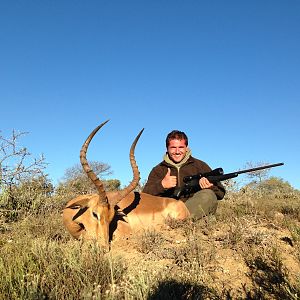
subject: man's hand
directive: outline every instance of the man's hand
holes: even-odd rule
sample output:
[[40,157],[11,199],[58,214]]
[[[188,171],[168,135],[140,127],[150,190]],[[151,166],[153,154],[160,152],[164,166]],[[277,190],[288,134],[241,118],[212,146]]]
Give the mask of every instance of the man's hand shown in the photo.
[[207,178],[203,177],[201,177],[199,181],[199,186],[200,184],[201,189],[208,189],[212,187],[213,185]]
[[167,189],[175,187],[177,184],[177,177],[175,176],[171,176],[171,171],[169,167],[167,173],[161,183],[164,188]]

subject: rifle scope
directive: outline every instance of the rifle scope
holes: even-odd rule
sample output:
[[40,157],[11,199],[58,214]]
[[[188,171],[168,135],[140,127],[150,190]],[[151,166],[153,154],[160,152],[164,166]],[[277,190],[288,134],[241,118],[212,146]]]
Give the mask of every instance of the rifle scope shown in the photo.
[[198,180],[203,177],[214,176],[219,176],[224,174],[224,172],[222,168],[217,168],[209,172],[201,174],[193,175],[189,176],[185,176],[183,179],[184,182],[186,183],[196,179]]

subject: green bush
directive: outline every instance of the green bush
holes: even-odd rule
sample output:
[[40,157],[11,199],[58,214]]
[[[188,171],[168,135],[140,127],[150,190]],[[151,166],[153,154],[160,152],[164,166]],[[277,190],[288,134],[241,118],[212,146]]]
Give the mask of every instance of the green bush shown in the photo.
[[53,187],[50,181],[45,177],[40,177],[36,178],[34,177],[27,179],[22,179],[19,183],[4,187],[0,196],[0,209],[7,222],[17,221],[18,220],[25,217],[29,214],[38,214],[43,208],[44,204],[48,201],[51,196],[53,192]]

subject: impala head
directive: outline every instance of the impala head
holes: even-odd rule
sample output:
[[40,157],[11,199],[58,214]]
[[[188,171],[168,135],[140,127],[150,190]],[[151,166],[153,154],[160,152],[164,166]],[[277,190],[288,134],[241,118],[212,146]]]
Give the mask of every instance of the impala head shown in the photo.
[[95,195],[84,197],[65,208],[79,209],[75,216],[73,217],[73,221],[84,227],[85,231],[84,237],[98,240],[102,244],[108,245],[109,241],[109,226],[115,214],[115,206],[132,191],[136,188],[140,179],[139,171],[135,160],[134,153],[135,147],[139,138],[143,131],[142,129],[135,139],[130,149],[130,161],[133,173],[133,178],[130,184],[120,191],[114,193],[112,197],[108,198],[102,182],[93,171],[90,167],[86,158],[86,155],[89,144],[94,136],[100,128],[108,122],[108,120],[94,129],[83,144],[80,153],[80,161],[84,170],[96,187],[98,193]]

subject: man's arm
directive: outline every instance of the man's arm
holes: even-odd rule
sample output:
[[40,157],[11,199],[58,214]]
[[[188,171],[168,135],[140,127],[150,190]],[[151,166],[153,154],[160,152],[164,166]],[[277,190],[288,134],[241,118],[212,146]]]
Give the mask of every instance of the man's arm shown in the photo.
[[143,192],[146,193],[153,195],[158,196],[162,195],[166,190],[162,184],[162,181],[164,178],[163,170],[160,170],[163,168],[156,167],[154,168],[153,168],[148,177],[147,183],[145,185],[143,189]]
[[[221,182],[217,182],[213,184],[208,181],[207,178],[203,177],[199,180],[199,184],[202,189],[208,188],[212,190],[213,190],[216,195],[218,200],[220,200],[224,198],[226,192],[224,187]],[[204,162],[199,160],[200,159],[195,159],[198,170],[199,170],[198,173],[204,173],[211,172],[212,170],[208,164]]]

